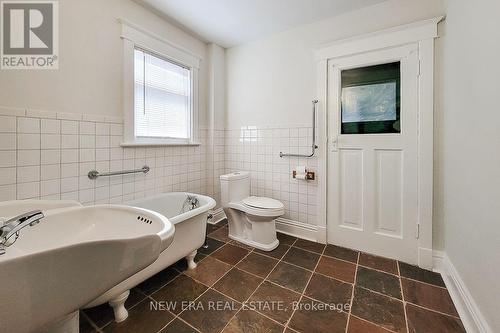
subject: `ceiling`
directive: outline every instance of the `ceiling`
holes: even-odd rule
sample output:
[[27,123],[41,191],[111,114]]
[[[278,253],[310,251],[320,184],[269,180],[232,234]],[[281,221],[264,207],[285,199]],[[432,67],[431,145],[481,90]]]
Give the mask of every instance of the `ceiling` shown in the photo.
[[246,43],[274,33],[290,29],[294,27],[341,14],[385,1],[386,0],[134,0],[160,15],[181,28],[194,34],[206,42],[212,42],[225,47],[230,47]]

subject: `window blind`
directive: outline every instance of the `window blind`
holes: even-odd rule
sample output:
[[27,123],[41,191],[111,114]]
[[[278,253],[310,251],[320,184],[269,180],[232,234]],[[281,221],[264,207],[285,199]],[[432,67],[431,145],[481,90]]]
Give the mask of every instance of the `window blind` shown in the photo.
[[190,69],[152,54],[140,49],[135,49],[134,73],[135,79],[135,86],[134,90],[135,104],[134,112],[135,116],[135,137],[189,139],[191,135],[191,73]]

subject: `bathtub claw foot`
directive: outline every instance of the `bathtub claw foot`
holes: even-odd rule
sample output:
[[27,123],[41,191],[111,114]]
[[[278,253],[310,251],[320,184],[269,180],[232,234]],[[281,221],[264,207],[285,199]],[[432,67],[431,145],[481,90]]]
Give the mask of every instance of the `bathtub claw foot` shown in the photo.
[[117,297],[109,301],[109,305],[113,308],[116,323],[122,322],[128,318],[128,312],[125,307],[125,303],[130,293],[129,289],[127,291],[121,294]]
[[192,252],[187,256],[186,257],[188,268],[189,269],[191,270],[196,268],[197,266],[196,262],[194,260],[197,253],[197,250],[196,250]]

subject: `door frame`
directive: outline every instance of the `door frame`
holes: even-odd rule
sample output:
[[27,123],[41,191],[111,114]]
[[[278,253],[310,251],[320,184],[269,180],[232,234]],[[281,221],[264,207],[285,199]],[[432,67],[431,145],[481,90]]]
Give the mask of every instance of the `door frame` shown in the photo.
[[367,34],[334,42],[323,46],[315,50],[315,56],[317,76],[317,86],[318,138],[319,146],[318,151],[319,159],[318,173],[324,177],[318,184],[318,212],[317,241],[327,243],[327,227],[328,144],[328,63],[329,59],[375,51],[414,43],[418,43],[418,55],[419,65],[418,88],[417,127],[418,136],[417,149],[418,159],[417,186],[418,190],[417,223],[415,227],[415,235],[418,239],[418,266],[431,270],[433,259],[432,230],[433,202],[433,131],[434,91],[434,41],[438,36],[438,24],[444,17],[434,18]]

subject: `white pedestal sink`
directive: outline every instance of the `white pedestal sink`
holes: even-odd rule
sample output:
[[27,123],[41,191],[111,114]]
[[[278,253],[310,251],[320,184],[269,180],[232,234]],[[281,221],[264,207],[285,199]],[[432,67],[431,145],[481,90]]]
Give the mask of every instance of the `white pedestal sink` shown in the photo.
[[[111,288],[154,262],[162,251],[171,244],[174,234],[174,225],[170,223],[166,217],[151,211],[125,206],[102,205],[87,207],[78,206],[44,211],[45,216],[37,225],[22,229],[18,240],[12,245],[6,248],[6,253],[0,256],[0,332],[24,332],[43,331],[52,332],[62,326],[66,332],[70,326],[63,321],[79,316],[71,317],[76,311]],[[0,216],[5,216],[4,212],[13,212],[12,207],[8,209],[0,204]],[[31,204],[28,210],[41,208]]]

